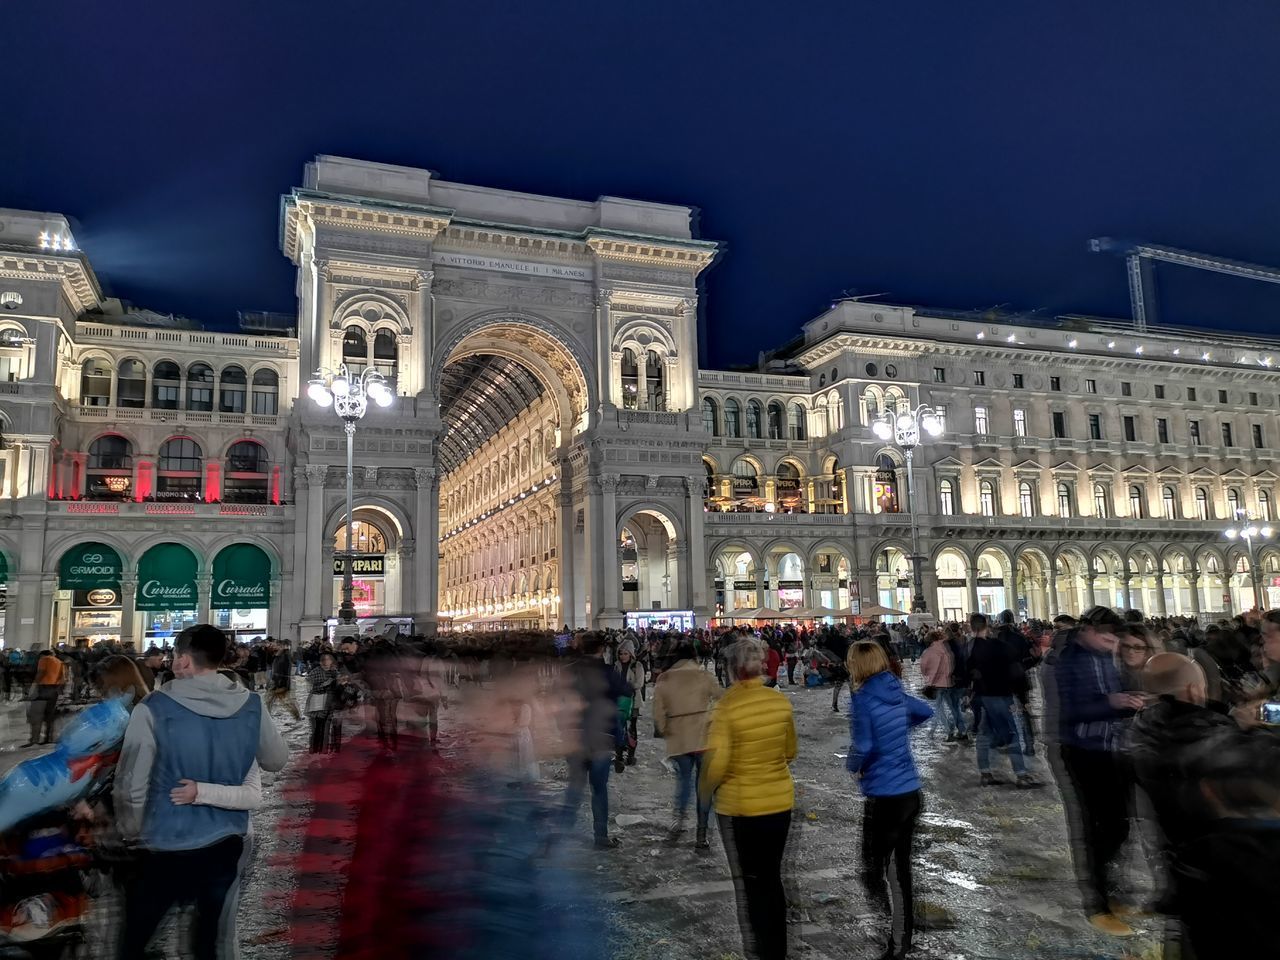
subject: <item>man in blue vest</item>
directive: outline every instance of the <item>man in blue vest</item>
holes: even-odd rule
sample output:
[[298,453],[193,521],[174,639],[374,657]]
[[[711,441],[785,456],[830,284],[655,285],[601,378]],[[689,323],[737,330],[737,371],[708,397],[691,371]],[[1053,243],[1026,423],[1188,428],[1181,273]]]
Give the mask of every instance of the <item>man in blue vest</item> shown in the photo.
[[[184,629],[175,642],[173,669],[175,677],[138,704],[131,715],[116,772],[115,805],[122,834],[142,847],[137,879],[128,892],[121,955],[124,960],[141,960],[154,933],[173,905],[194,905],[193,957],[214,960],[220,947],[219,925],[224,909],[234,911],[232,900],[249,825],[248,804],[224,799],[225,806],[213,806],[213,795],[244,786],[255,761],[263,771],[281,771],[288,759],[288,749],[257,695],[217,672],[225,657],[228,641],[224,633],[207,624]],[[178,802],[170,795],[195,786],[196,797]]]

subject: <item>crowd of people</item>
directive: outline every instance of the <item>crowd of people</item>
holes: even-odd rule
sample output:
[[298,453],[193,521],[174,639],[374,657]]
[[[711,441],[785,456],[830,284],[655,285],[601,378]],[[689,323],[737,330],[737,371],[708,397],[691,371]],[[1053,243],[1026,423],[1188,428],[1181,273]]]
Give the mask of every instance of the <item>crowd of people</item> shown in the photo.
[[[195,956],[234,956],[234,905],[250,848],[250,811],[262,803],[262,774],[280,771],[290,758],[272,713],[309,723],[310,763],[299,768],[291,797],[312,810],[291,875],[294,956],[401,956],[451,943],[454,956],[487,956],[507,937],[522,944],[522,956],[607,956],[605,923],[563,925],[563,903],[593,897],[566,866],[579,807],[588,794],[594,847],[607,852],[621,845],[610,815],[610,778],[625,774],[650,730],[673,776],[668,842],[684,843],[692,807],[694,851],[710,854],[712,815],[735,891],[744,954],[769,960],[788,956],[788,897],[783,875],[795,795],[789,766],[803,749],[784,686],[830,688],[836,712],[848,687],[849,748],[845,764],[863,798],[859,876],[868,899],[883,915],[882,957],[906,957],[915,942],[912,849],[927,784],[913,758],[913,729],[930,722],[943,738],[947,776],[968,764],[978,788],[1057,789],[1062,795],[1084,922],[1105,935],[1131,936],[1134,913],[1167,917],[1166,957],[1238,957],[1267,935],[1263,902],[1277,891],[1268,869],[1280,835],[1280,715],[1280,612],[1252,613],[1212,626],[1097,607],[1078,619],[1017,623],[1010,611],[960,624],[733,628],[687,632],[522,632],[311,641],[296,651],[271,639],[237,646],[211,626],[185,630],[172,649],[44,651],[19,686],[30,701],[32,740],[51,738],[58,697],[124,697],[131,713],[111,788],[78,814],[142,853],[125,883],[121,957],[140,957],[169,906],[192,905]],[[492,899],[518,878],[540,890],[517,920],[491,917]],[[1149,883],[1136,886],[1115,864],[1131,835],[1141,835]],[[548,803],[544,764],[566,763],[564,794]],[[467,877],[473,888],[459,899],[442,887],[444,876]],[[419,822],[424,803],[437,812],[428,830]],[[441,751],[441,713],[448,707],[447,748]],[[425,871],[405,884],[405,863]]]

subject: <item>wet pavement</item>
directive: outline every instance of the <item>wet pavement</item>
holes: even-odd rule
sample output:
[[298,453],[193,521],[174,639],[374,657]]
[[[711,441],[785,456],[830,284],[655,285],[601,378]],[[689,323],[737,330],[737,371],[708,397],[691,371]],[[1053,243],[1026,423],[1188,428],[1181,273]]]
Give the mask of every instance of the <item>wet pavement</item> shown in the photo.
[[[1070,861],[1061,801],[1051,775],[1038,757],[1032,768],[1046,785],[1037,790],[979,786],[973,747],[944,743],[942,731],[927,724],[915,732],[914,745],[924,778],[925,804],[914,861],[919,929],[916,955],[925,960],[1019,960],[1023,958],[1158,958],[1159,920],[1134,921],[1140,935],[1121,942],[1088,929],[1080,909]],[[675,779],[665,766],[662,742],[652,739],[648,703],[643,701],[637,764],[610,779],[612,831],[622,843],[615,851],[591,850],[588,804],[584,801],[568,851],[607,899],[618,937],[610,953],[619,960],[728,960],[742,956],[727,865],[713,821],[710,852],[697,853],[690,832],[678,846],[665,840]],[[862,801],[843,763],[848,748],[847,691],[841,694],[841,713],[832,712],[830,689],[782,685],[795,710],[800,748],[793,770],[798,798],[787,855],[787,885],[795,922],[790,925],[791,956],[813,959],[876,956],[881,922],[868,907],[857,879]],[[277,828],[286,816],[306,815],[305,809],[286,809],[285,786],[314,760],[306,755],[307,725],[277,711],[276,718],[296,755],[283,773],[264,775],[264,805],[253,817],[257,848],[246,879],[240,914],[242,953],[245,960],[274,960],[288,956],[284,897],[289,880],[277,864],[297,851],[298,836]],[[0,732],[8,744],[25,741],[22,705],[0,706]],[[563,762],[543,763],[541,789],[549,802],[559,802],[567,777]],[[1149,889],[1150,879],[1136,843],[1127,851],[1135,887]],[[441,715],[443,750],[452,752],[451,710]],[[10,749],[0,752],[0,769],[36,752]],[[1009,779],[1008,763],[997,755],[994,769]],[[907,685],[918,687],[908,667]],[[303,702],[305,683],[294,694]]]

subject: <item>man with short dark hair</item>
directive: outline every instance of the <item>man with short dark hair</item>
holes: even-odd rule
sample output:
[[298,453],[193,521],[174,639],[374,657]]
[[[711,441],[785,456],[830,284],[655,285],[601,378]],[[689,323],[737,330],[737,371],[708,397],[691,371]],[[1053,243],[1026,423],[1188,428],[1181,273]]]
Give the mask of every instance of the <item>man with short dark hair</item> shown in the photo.
[[173,791],[192,783],[237,786],[243,784],[255,760],[263,771],[279,772],[288,760],[288,748],[266,712],[260,698],[217,672],[226,655],[227,637],[209,624],[184,629],[175,641],[174,679],[133,707],[116,772],[115,807],[121,834],[143,847],[137,878],[127,897],[121,955],[124,960],[141,960],[153,935],[171,907],[182,903],[194,905],[194,956],[202,960],[215,960],[220,940],[219,927],[224,910],[235,910],[232,893],[249,824],[248,812],[174,800]]
[[572,823],[586,785],[590,785],[594,843],[597,849],[610,849],[618,845],[618,839],[608,834],[608,782],[611,763],[618,744],[624,742],[617,704],[622,697],[634,695],[634,690],[603,659],[606,644],[604,636],[598,633],[589,633],[582,638],[581,657],[572,667],[572,682],[583,704],[579,727],[580,740],[568,758],[569,776],[564,812],[566,820]]

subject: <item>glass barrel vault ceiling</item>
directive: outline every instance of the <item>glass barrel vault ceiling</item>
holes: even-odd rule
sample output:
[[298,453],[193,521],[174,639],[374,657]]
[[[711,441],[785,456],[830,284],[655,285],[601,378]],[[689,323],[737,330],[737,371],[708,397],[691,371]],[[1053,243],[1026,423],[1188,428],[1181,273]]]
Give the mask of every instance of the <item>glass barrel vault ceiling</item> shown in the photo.
[[479,354],[455,361],[446,366],[441,377],[440,390],[441,416],[446,429],[439,448],[439,464],[445,474],[453,472],[478,448],[538,399],[543,392],[543,385],[527,369],[515,361],[489,354]]

